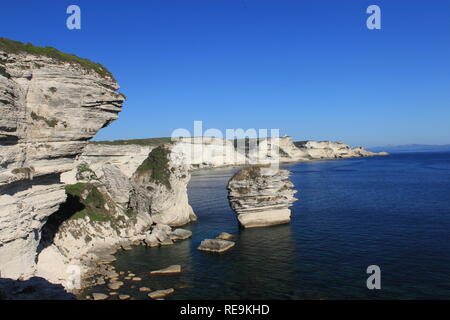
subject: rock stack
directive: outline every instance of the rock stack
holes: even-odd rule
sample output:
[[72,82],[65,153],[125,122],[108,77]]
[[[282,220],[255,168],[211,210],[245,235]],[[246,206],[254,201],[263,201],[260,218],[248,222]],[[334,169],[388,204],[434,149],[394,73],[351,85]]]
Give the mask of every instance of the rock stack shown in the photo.
[[290,215],[291,213],[289,208],[296,199],[294,195],[297,191],[293,190],[293,184],[289,180],[290,171],[282,169],[272,169],[259,166],[250,166],[242,169],[234,175],[228,184],[230,206],[236,212],[240,225],[245,228],[271,226],[290,222]]

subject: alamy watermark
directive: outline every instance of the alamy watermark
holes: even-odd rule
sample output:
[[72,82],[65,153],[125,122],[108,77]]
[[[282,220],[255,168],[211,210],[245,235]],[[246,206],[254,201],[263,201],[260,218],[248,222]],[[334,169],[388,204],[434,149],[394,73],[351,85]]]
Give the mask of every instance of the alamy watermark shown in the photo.
[[[81,30],[81,8],[77,5],[72,4],[68,6],[66,10],[66,14],[70,14],[69,15],[66,20],[66,27],[70,30]],[[381,8],[377,5],[371,5],[366,8],[366,13],[371,15],[366,19],[366,25],[369,30],[381,30]]]
[[280,141],[284,138],[279,135],[280,129],[260,129],[250,128],[245,130],[241,128],[233,129],[225,129],[225,133],[219,129],[211,128],[203,130],[203,121],[194,121],[193,128],[193,132],[185,128],[179,128],[173,131],[171,135],[172,141],[178,142],[178,148],[182,149],[180,153],[175,152],[175,154],[183,154],[182,158],[178,158],[172,159],[195,166],[201,166],[209,163],[221,165],[238,165],[242,164],[263,165],[262,170],[262,174],[272,174],[278,171],[281,159],[280,154]]
[[81,10],[79,6],[77,5],[69,5],[66,10],[66,13],[70,15],[67,19],[66,21],[66,25],[69,30],[80,30],[81,28]]
[[369,30],[372,30],[377,29],[377,30],[381,29],[381,10],[379,6],[375,5],[371,5],[367,8],[366,13],[371,15],[366,19],[366,25]]
[[379,266],[377,265],[370,265],[369,267],[368,265],[366,272],[367,274],[371,274],[368,278],[366,282],[367,288],[370,290],[377,289],[377,290],[381,289],[381,270]]

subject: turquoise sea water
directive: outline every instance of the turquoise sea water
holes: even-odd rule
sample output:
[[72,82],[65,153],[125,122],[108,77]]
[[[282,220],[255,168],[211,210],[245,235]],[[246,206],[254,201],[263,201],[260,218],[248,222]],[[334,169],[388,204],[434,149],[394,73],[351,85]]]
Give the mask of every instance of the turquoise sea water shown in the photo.
[[[446,299],[450,298],[450,153],[423,153],[419,154],[403,154],[380,157],[292,164],[283,166],[292,172],[291,178],[298,192],[298,200],[292,208],[292,220],[290,224],[269,228],[239,229],[235,215],[228,205],[226,183],[236,169],[217,169],[195,172],[189,185],[190,202],[198,217],[198,222],[185,227],[193,232],[193,238],[168,247],[154,248],[137,247],[131,251],[119,253],[115,265],[118,270],[131,271],[144,278],[140,283],[127,283],[119,292],[129,294],[136,298],[147,298],[145,293],[139,293],[137,288],[144,285],[153,289],[176,288],[175,293],[166,299],[428,299],[433,298]],[[222,254],[205,253],[196,249],[202,239],[216,237],[222,230],[236,235],[236,247]],[[374,264],[381,267],[381,290],[368,290],[366,286],[366,267]],[[148,276],[148,271],[164,267],[173,264],[182,264],[183,272],[177,275]],[[98,287],[90,291],[99,291]]]

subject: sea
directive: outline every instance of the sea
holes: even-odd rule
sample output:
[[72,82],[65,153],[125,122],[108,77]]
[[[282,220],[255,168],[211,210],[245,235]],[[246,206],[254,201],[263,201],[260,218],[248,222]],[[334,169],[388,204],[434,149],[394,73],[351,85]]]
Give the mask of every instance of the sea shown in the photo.
[[[450,295],[450,153],[407,153],[376,157],[295,163],[281,166],[291,172],[290,180],[295,184],[297,201],[293,204],[290,224],[264,228],[242,229],[228,203],[226,184],[238,168],[217,168],[194,172],[188,187],[189,200],[199,220],[183,227],[192,231],[193,237],[170,246],[154,248],[140,247],[118,253],[114,265],[118,271],[132,272],[143,279],[138,283],[129,280],[119,291],[136,299],[148,299],[147,294],[139,292],[139,287],[146,286],[153,290],[174,288],[175,292],[166,299],[369,299],[448,299]],[[198,251],[197,247],[203,239],[216,237],[221,231],[235,234],[236,246],[229,251],[219,254]],[[176,264],[183,266],[181,274],[150,276],[147,272]],[[379,266],[380,289],[369,289],[367,283],[373,272],[368,272],[369,266]],[[107,287],[91,287],[87,292],[108,292]]]

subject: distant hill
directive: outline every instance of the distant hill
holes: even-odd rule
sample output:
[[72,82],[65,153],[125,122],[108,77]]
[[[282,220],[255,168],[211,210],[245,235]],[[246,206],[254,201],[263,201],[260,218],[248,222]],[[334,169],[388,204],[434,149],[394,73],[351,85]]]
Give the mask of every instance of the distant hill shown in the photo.
[[385,151],[390,153],[394,153],[417,152],[441,152],[450,151],[450,144],[444,145],[436,145],[416,144],[410,144],[406,145],[402,145],[394,146],[390,145],[388,146],[368,148],[371,152],[378,152]]

